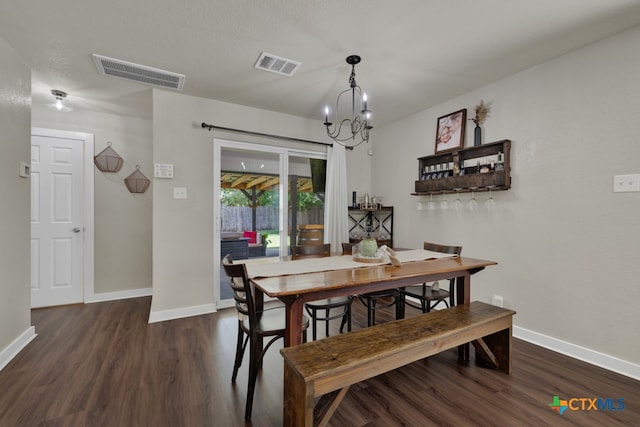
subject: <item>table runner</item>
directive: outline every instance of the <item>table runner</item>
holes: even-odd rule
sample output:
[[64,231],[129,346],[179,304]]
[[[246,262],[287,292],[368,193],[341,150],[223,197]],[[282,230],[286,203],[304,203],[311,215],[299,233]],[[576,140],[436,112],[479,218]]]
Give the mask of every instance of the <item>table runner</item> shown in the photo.
[[[344,255],[342,256],[308,258],[292,261],[256,262],[245,262],[249,278],[268,277],[320,272],[325,271],[360,268],[390,264],[390,260],[386,257],[382,262],[368,263],[354,261],[352,255]],[[420,249],[397,251],[395,256],[403,263],[431,259],[456,257],[457,255],[446,254]]]

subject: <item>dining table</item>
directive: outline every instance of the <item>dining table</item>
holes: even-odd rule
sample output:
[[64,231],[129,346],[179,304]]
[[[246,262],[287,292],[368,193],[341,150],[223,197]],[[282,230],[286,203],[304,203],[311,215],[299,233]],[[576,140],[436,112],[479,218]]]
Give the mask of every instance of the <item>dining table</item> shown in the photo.
[[[457,305],[470,303],[471,276],[488,266],[497,265],[495,261],[465,257],[417,249],[396,252],[397,261],[394,266],[388,258],[363,262],[349,255],[337,255],[328,257],[293,260],[287,257],[264,258],[257,262],[246,262],[247,273],[254,289],[255,304],[258,310],[263,309],[265,296],[276,298],[284,303],[286,314],[286,328],[284,340],[284,347],[296,345],[302,342],[302,331],[304,303],[328,298],[361,294],[447,279],[455,279],[455,301]],[[468,359],[468,347],[462,357]]]

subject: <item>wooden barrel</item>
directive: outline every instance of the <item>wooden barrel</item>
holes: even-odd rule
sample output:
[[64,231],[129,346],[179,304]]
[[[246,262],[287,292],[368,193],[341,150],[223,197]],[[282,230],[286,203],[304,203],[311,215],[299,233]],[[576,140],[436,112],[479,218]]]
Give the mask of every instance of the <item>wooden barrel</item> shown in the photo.
[[323,244],[323,234],[324,226],[321,224],[309,224],[305,225],[298,225],[298,245],[304,246],[308,246],[319,245]]

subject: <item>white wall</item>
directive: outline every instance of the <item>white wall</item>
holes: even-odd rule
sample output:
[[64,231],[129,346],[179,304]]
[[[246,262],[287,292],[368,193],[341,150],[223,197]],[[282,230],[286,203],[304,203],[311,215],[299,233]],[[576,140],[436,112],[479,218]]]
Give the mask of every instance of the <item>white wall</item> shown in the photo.
[[152,150],[152,120],[114,114],[100,113],[77,110],[66,113],[54,111],[43,105],[32,105],[32,126],[38,127],[90,133],[95,135],[95,154],[98,155],[111,142],[111,147],[123,158],[124,163],[120,171],[115,173],[103,173],[94,166],[90,172],[94,174],[95,248],[95,266],[94,293],[98,299],[104,295],[136,295],[135,291],[151,289],[152,283],[151,269],[152,207],[153,184],[144,194],[133,194],[128,191],[123,180],[136,170],[136,165],[140,165],[140,171],[151,180],[153,175]]
[[[351,205],[351,197],[352,191],[356,191],[358,197],[362,196],[366,193],[373,195],[375,192],[371,182],[372,170],[372,163],[373,157],[368,155],[367,151],[374,146],[375,141],[379,140],[378,136],[372,134],[368,144],[364,144],[352,150],[346,150],[347,166],[348,184],[347,188],[349,196],[348,204]],[[385,163],[385,167],[391,167],[393,166]],[[387,204],[386,200],[382,201]]]
[[20,162],[30,163],[30,133],[31,75],[29,69],[6,42],[0,37],[0,120],[0,187],[0,280],[0,370],[33,336],[30,319],[30,180],[18,176]]
[[[515,324],[522,328],[634,363],[640,363],[640,322],[637,312],[637,302],[640,298],[639,228],[640,193],[612,193],[614,174],[640,173],[640,78],[640,28],[636,28],[525,71],[395,123],[377,131],[372,179],[374,191],[396,208],[394,241],[397,246],[417,247],[426,241],[463,245],[463,255],[494,260],[500,264],[475,275],[472,281],[472,299],[488,302],[493,294],[503,295],[505,306],[516,310]],[[418,197],[410,196],[418,175],[417,158],[434,152],[436,117],[467,107],[472,118],[474,106],[482,99],[492,104],[491,114],[485,125],[484,142],[512,139],[512,189],[494,194],[498,205],[494,212],[464,213],[419,211],[414,207]],[[473,144],[473,122],[467,122],[466,147]]]
[[[277,113],[159,90],[153,90],[153,130],[154,138],[153,161],[160,163],[173,163],[175,179],[154,179],[153,210],[153,296],[150,319],[155,320],[214,311],[213,276],[213,252],[214,238],[213,215],[213,137],[233,140],[278,145],[284,144],[273,139],[254,137],[231,133],[209,132],[201,127],[202,122],[226,127],[324,142],[328,142],[324,129],[320,122]],[[173,187],[187,187],[187,200],[173,200]],[[295,146],[308,150],[326,151],[325,147],[307,144],[283,143],[288,146]]]

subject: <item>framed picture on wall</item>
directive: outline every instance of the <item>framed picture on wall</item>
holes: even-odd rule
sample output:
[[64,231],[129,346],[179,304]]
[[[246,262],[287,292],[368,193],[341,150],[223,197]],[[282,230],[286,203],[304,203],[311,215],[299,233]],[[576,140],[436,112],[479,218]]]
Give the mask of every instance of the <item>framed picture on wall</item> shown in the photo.
[[438,118],[437,123],[435,149],[436,154],[444,152],[453,151],[464,147],[464,142],[466,117],[467,109],[462,109]]

